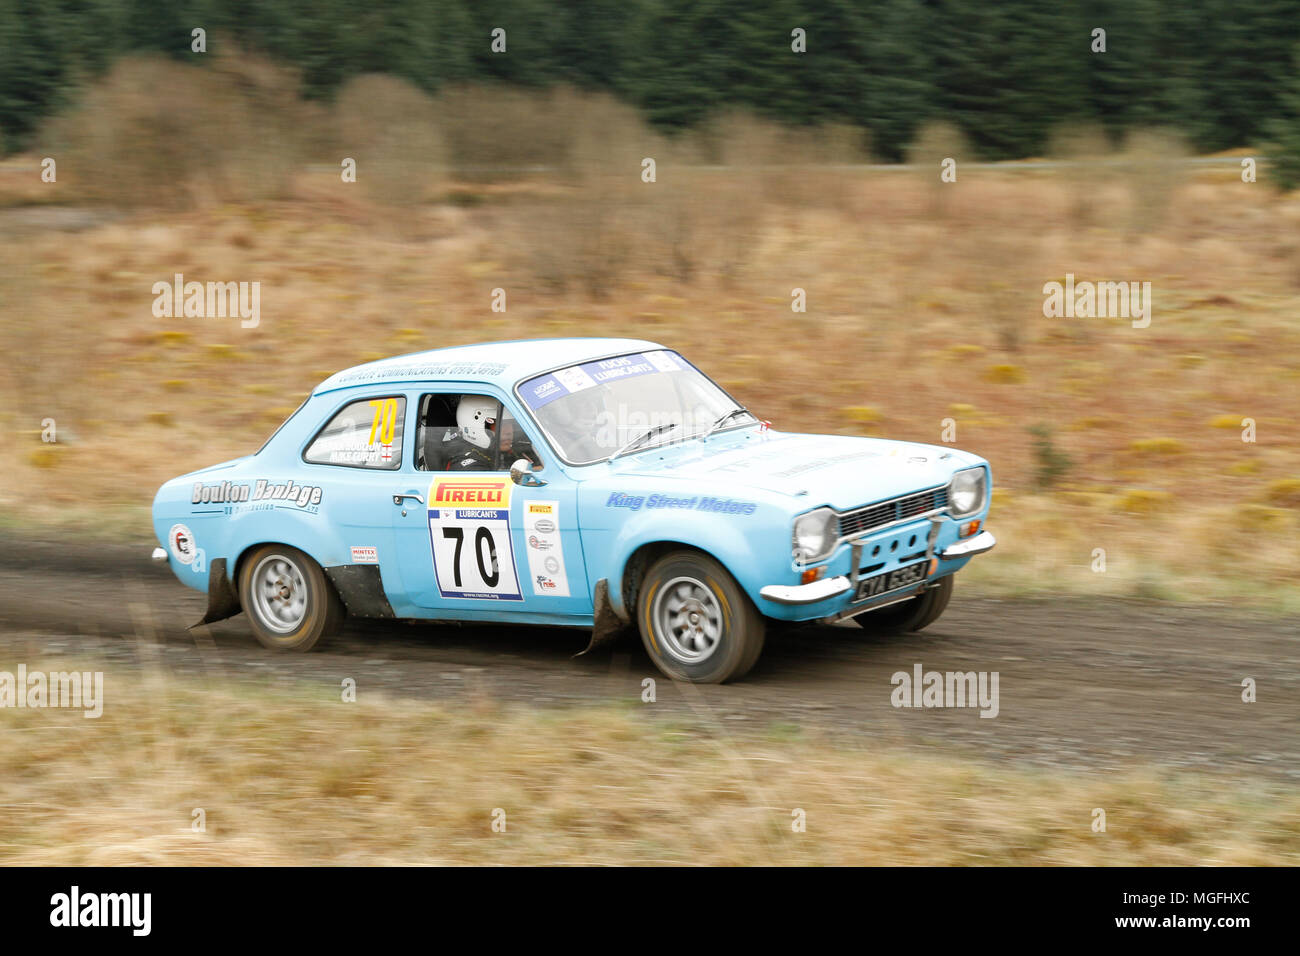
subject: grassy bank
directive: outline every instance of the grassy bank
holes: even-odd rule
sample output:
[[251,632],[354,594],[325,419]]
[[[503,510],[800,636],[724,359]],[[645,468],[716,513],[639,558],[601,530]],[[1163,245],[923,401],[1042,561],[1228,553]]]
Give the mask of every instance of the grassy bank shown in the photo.
[[[386,699],[361,689],[356,704],[291,687],[213,685],[147,672],[106,674],[103,717],[91,721],[75,710],[0,710],[0,862],[14,864],[581,864],[1299,864],[1300,798],[1293,790],[1235,779],[1150,773],[1096,777],[1009,769],[968,760],[923,758],[825,739],[781,725],[734,737],[707,716],[672,723],[654,715],[653,704],[540,712],[479,699],[454,712],[432,704]],[[1106,833],[1092,832],[1093,809],[1106,810]],[[497,811],[504,811],[505,832],[493,832]],[[797,809],[804,811],[805,832],[793,829]],[[200,808],[205,830],[193,829]]]

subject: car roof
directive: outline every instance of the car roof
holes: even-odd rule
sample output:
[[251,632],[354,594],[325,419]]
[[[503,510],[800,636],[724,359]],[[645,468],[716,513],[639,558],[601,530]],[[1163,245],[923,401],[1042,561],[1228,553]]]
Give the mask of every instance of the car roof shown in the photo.
[[336,373],[317,386],[313,394],[362,385],[436,381],[476,381],[489,382],[507,390],[523,379],[561,367],[627,353],[661,349],[665,347],[646,340],[619,338],[578,337],[523,340],[475,344],[437,349],[397,356],[356,366]]

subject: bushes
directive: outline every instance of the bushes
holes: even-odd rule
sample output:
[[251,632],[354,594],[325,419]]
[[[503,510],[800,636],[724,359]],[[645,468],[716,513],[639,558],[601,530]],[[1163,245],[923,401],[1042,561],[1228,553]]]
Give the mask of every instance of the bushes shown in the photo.
[[359,77],[349,82],[338,94],[334,111],[338,163],[349,157],[357,162],[357,186],[364,196],[381,205],[392,206],[416,204],[432,197],[434,188],[446,174],[447,153],[445,141],[436,123],[436,110],[431,98],[407,82],[390,76],[376,74]]
[[303,117],[310,110],[300,101],[294,75],[253,58],[226,54],[214,56],[214,66],[201,68],[152,57],[120,60],[102,81],[89,89],[75,107],[54,119],[39,136],[42,151],[58,160],[60,181],[85,200],[127,208],[146,207],[176,208],[207,200],[220,202],[276,198],[283,195],[302,158]]

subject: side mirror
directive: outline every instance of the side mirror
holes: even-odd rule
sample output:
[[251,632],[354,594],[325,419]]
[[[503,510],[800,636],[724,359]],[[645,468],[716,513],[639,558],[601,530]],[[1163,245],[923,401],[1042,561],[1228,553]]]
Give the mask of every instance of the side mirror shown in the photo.
[[513,463],[510,469],[510,478],[515,484],[528,487],[544,486],[548,483],[534,474],[532,464],[528,459],[520,458]]

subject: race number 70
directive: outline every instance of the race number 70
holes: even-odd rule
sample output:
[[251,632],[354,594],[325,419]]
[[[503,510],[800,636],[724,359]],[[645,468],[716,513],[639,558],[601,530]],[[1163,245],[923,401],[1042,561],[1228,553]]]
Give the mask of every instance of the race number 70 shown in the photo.
[[369,404],[375,408],[374,417],[367,444],[374,446],[377,432],[380,439],[380,444],[388,445],[393,442],[398,411],[398,401],[394,398],[370,400]]
[[[481,579],[488,588],[495,588],[499,581],[500,575],[493,553],[495,542],[490,530],[484,526],[478,526],[473,547]],[[455,548],[452,561],[455,587],[462,587],[461,563],[464,540],[464,529],[460,527],[442,528],[443,538],[455,540]],[[483,546],[486,541],[488,548],[487,560],[485,563]],[[491,570],[485,565],[491,563]]]

